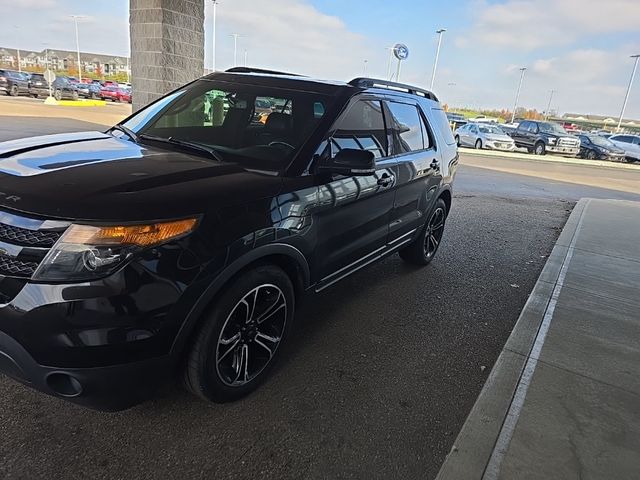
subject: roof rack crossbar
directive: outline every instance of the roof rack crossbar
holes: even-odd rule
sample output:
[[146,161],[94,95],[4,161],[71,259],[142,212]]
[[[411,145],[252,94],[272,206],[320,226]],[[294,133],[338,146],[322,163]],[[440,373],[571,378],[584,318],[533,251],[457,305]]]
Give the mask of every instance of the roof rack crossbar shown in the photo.
[[300,76],[302,75],[290,73],[278,71],[264,69],[249,67],[233,67],[224,71],[230,73],[250,73],[269,74],[273,75],[294,76]]
[[369,88],[376,87],[402,91],[427,98],[435,101],[439,101],[433,92],[413,86],[405,84],[384,80],[363,77],[359,77],[350,81],[349,84],[356,87],[365,88]]

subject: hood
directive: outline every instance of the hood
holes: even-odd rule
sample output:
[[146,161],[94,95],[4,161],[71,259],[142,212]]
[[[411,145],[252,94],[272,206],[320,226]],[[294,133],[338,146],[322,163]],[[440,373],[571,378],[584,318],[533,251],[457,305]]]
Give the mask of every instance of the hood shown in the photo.
[[82,132],[29,138],[0,143],[0,206],[43,217],[78,220],[139,221],[174,218],[202,213],[210,209],[251,201],[275,195],[280,191],[282,182],[279,177],[245,170],[237,164],[221,162],[179,151],[136,144],[125,137],[119,138],[99,132]]

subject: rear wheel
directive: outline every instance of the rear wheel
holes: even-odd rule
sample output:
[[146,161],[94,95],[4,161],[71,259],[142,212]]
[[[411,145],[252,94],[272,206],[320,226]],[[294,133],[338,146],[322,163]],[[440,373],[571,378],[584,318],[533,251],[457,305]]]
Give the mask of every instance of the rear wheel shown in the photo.
[[594,160],[597,158],[596,154],[593,150],[589,150],[586,155],[586,158],[590,160]]
[[73,91],[72,94],[72,99],[74,100],[78,100],[79,96],[78,92],[77,91]]
[[54,98],[58,101],[62,99],[62,95],[61,90],[56,90],[54,93]]
[[442,199],[438,199],[428,221],[423,228],[421,233],[417,239],[399,252],[400,257],[408,263],[416,265],[426,265],[430,263],[436,254],[442,240],[447,214],[447,208],[445,203]]
[[457,134],[455,137],[455,140],[456,144],[459,148],[461,146],[460,142],[460,138]]
[[12,86],[9,93],[12,96],[17,96],[19,92],[18,86],[16,85],[12,85]]
[[475,148],[477,149],[481,149],[483,148],[482,141],[481,139],[477,139],[475,143]]
[[545,142],[537,142],[534,148],[534,153],[537,155],[545,155],[546,151],[546,147],[544,143]]
[[236,400],[255,390],[266,378],[274,365],[282,343],[291,331],[295,305],[294,290],[291,281],[284,271],[273,265],[263,265],[247,272],[233,281],[220,297],[206,317],[189,354],[185,374],[185,384],[190,391],[206,400],[220,403]]

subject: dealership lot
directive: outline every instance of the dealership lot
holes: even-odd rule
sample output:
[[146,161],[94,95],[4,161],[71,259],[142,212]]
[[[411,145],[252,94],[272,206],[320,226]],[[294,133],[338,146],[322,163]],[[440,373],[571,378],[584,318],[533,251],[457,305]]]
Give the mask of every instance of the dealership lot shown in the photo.
[[[296,334],[272,380],[252,396],[235,404],[210,406],[198,401],[176,387],[168,387],[157,399],[125,412],[110,414],[92,412],[37,393],[1,377],[0,475],[5,478],[113,478],[189,478],[284,478],[368,477],[373,478],[433,478],[456,436],[512,328],[574,202],[582,196],[640,199],[625,187],[625,181],[638,181],[639,173],[572,165],[549,166],[540,162],[516,162],[498,158],[463,159],[456,185],[456,196],[443,247],[434,263],[426,269],[411,269],[394,256],[305,301],[298,314]],[[1,117],[0,140],[11,137],[97,128],[79,121],[48,119],[35,123],[31,117]],[[596,186],[584,186],[583,177],[598,178]]]

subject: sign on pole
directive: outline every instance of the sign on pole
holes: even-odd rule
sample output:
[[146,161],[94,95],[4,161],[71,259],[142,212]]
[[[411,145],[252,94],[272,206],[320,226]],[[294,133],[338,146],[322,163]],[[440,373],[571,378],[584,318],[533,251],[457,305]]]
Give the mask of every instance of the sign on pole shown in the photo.
[[400,70],[401,62],[407,59],[409,55],[409,50],[407,46],[399,43],[394,45],[393,49],[393,53],[395,57],[396,57],[398,61],[396,75],[396,81],[399,82],[400,80],[399,75],[400,77]]
[[46,69],[43,74],[44,77],[48,84],[49,88],[49,97],[53,96],[52,95],[52,83],[55,81],[56,77],[55,73],[51,70],[50,69]]

